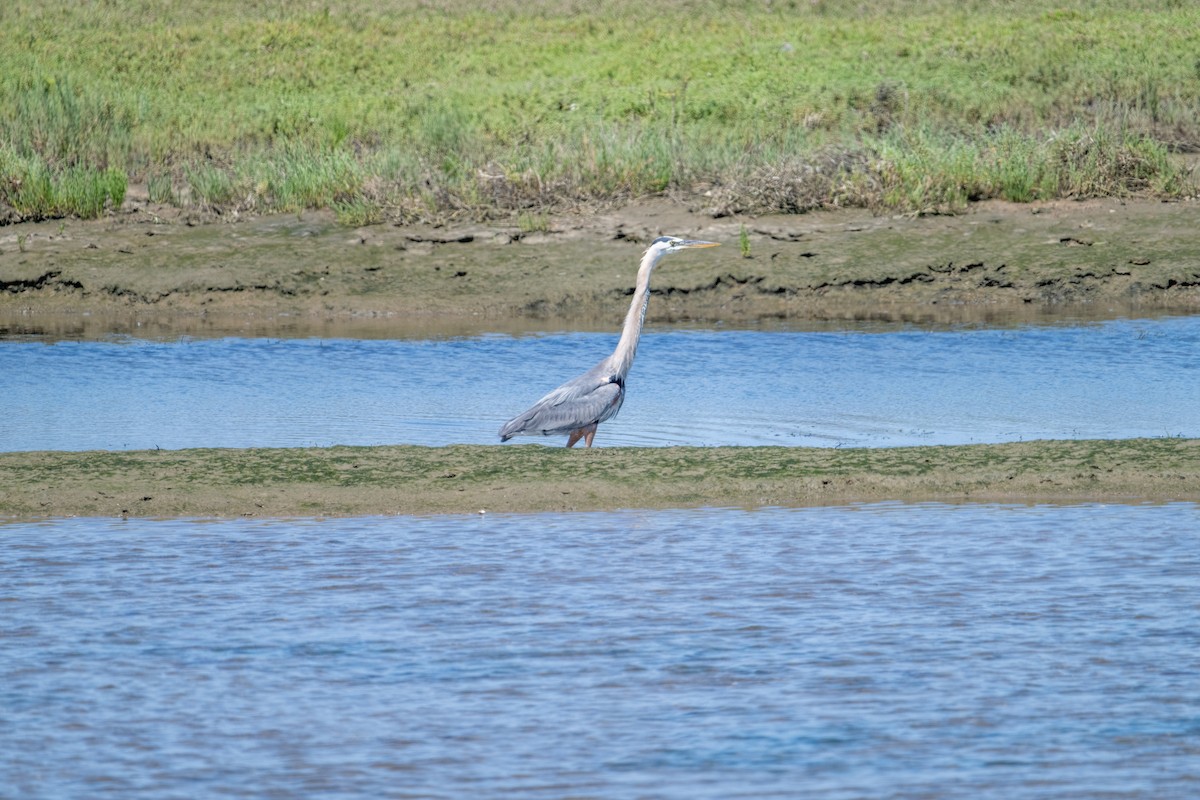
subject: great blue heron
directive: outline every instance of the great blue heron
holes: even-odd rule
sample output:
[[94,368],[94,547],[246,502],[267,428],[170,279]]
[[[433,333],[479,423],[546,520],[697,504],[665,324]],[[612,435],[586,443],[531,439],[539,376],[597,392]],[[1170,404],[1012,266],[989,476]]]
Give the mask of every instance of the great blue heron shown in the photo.
[[526,411],[508,421],[499,432],[502,442],[518,435],[568,435],[567,447],[572,447],[582,438],[590,448],[598,425],[616,415],[624,400],[625,380],[634,358],[648,305],[650,276],[659,260],[665,255],[686,249],[713,247],[719,243],[664,236],[654,240],[642,256],[636,280],[636,286],[619,341],[613,353],[588,371],[551,391]]

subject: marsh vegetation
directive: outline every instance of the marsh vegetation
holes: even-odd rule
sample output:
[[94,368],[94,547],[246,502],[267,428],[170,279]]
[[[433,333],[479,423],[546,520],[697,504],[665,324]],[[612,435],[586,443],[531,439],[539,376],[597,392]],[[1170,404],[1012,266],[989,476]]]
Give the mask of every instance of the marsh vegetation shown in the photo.
[[0,220],[95,217],[122,205],[131,186],[150,202],[220,214],[331,209],[346,224],[518,215],[535,228],[548,212],[595,207],[653,193],[671,193],[715,214],[783,212],[850,206],[914,212],[958,211],[974,200],[1112,196],[1184,197],[1195,193],[1194,177],[1174,154],[1200,148],[1200,10],[1179,0],[1018,2],[780,2],[676,0],[653,7],[622,0],[599,7],[570,0],[497,0],[484,8],[458,0],[304,4],[215,0],[146,4],[123,0],[81,4],[60,0],[14,0],[1,6],[0,114]]

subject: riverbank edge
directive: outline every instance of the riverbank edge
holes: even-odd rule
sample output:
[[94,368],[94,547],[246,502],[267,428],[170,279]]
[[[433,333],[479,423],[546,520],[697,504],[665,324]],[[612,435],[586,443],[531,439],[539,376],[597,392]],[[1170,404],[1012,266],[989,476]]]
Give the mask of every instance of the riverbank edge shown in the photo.
[[23,520],[69,517],[220,518],[522,513],[713,507],[799,507],[881,502],[1098,503],[1200,502],[1200,439],[1161,438],[1120,440],[1049,440],[995,444],[885,448],[688,447],[570,449],[538,445],[421,447],[417,446],[0,453],[0,519]]
[[164,223],[133,214],[109,221],[26,224],[0,229],[0,333],[98,339],[116,333],[146,336],[211,335],[367,336],[456,335],[525,329],[615,328],[628,305],[637,260],[646,244],[662,232],[721,242],[726,245],[698,256],[674,258],[656,273],[648,322],[735,326],[766,324],[797,327],[882,321],[934,326],[1052,321],[1068,317],[1102,319],[1200,311],[1200,252],[1194,232],[1196,204],[1114,200],[1022,205],[977,203],[968,214],[950,217],[884,217],[853,210],[758,218],[715,218],[664,198],[651,198],[599,216],[555,218],[546,232],[530,232],[502,222],[448,228],[377,226],[348,230],[320,213],[196,225]]

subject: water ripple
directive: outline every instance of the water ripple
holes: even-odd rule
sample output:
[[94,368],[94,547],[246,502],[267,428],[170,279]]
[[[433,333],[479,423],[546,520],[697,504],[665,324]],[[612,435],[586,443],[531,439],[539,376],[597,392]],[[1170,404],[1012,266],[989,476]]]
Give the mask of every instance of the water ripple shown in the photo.
[[[629,394],[620,416],[602,427],[598,442],[605,445],[747,445],[880,446],[1014,441],[1023,439],[1200,436],[1200,316],[1019,329],[853,333],[753,331],[649,331],[628,380]],[[411,444],[494,443],[501,423],[612,350],[616,337],[596,334],[559,334],[527,337],[491,336],[445,340],[295,340],[241,339],[32,343],[0,340],[0,393],[5,399],[6,424],[0,432],[0,450],[62,450]]]
[[66,520],[0,525],[0,783],[14,797],[553,797],[725,798],[812,795],[824,797],[1195,797],[1200,736],[1199,507],[1189,504],[1157,506],[966,506],[881,504],[840,508],[755,511],[706,510],[554,515],[239,521]]

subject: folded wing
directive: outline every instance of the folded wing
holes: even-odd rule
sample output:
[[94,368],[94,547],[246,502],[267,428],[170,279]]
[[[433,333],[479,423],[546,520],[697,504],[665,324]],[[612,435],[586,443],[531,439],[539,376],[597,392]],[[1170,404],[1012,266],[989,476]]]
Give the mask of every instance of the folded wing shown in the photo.
[[624,382],[617,377],[606,373],[603,364],[552,391],[526,411],[510,420],[500,429],[502,442],[521,434],[559,435],[566,434],[592,424],[597,424],[613,417],[621,407],[624,395]]

